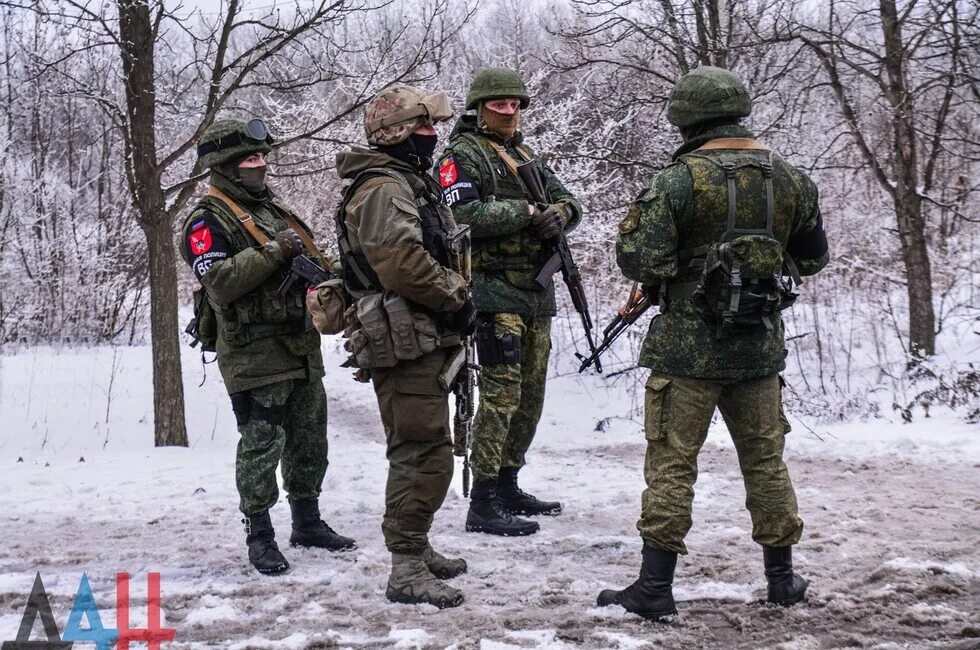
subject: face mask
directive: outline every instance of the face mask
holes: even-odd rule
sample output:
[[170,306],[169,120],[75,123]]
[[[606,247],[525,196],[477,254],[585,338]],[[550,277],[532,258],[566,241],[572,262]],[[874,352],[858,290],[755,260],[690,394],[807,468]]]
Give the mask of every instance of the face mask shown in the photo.
[[515,136],[518,129],[520,117],[520,110],[518,109],[514,114],[510,115],[495,112],[483,106],[480,111],[480,115],[487,129],[507,140]]
[[257,195],[266,189],[266,184],[267,166],[263,165],[259,167],[238,168],[238,173],[243,188],[249,192]]
[[421,159],[430,161],[427,165],[422,166],[426,168],[431,167],[431,160],[437,144],[438,139],[438,135],[423,135],[416,133],[410,134],[410,139],[414,147],[416,153]]

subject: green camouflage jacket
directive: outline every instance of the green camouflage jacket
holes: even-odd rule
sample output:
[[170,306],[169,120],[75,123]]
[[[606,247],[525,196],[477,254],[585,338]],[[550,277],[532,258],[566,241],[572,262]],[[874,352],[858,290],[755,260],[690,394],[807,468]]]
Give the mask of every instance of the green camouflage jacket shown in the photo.
[[428,195],[450,227],[454,226],[451,213],[440,201],[440,190],[431,177],[384,153],[374,150],[355,147],[349,151],[340,153],[336,157],[337,171],[341,178],[351,180],[369,169],[384,167],[398,172],[405,180],[404,184],[389,176],[373,176],[361,182],[346,206],[345,224],[352,251],[362,253],[384,288],[436,312],[455,312],[461,308],[468,293],[467,283],[462,276],[439,263],[424,247],[422,225],[415,194],[421,191]]
[[[273,241],[261,247],[240,223],[227,205],[207,195],[184,222],[180,244],[181,254],[205,289],[216,312],[218,323],[217,362],[229,394],[289,379],[314,380],[325,375],[318,331],[307,327],[304,287],[297,283],[285,297],[277,293],[287,265],[278,244]],[[217,174],[212,174],[212,183],[253,217],[255,223],[270,239],[287,226],[281,215],[287,210],[273,200],[270,193],[260,201]],[[325,268],[330,268],[334,260],[324,259]]]
[[[683,156],[717,138],[752,138],[750,133],[738,125],[717,126],[686,142],[674,155],[674,161],[657,174],[650,187],[641,193],[620,225],[617,243],[617,262],[626,276],[643,284],[650,295],[665,281],[696,281],[699,272],[680,269],[677,253],[720,241],[727,223],[727,190],[723,173],[711,162]],[[761,328],[753,333],[717,339],[715,328],[703,319],[690,298],[675,300],[652,321],[638,363],[660,373],[707,379],[747,379],[775,374],[785,368],[784,328],[778,317],[771,332]],[[817,188],[808,176],[773,154],[774,179],[774,237],[783,243],[802,275],[813,275],[826,265],[829,259],[819,206]],[[738,176],[736,224],[740,227],[766,228],[766,193],[762,173],[747,172]],[[767,151],[722,149],[698,152],[721,161],[737,162],[747,156],[769,156]]]
[[447,203],[451,206],[457,222],[470,225],[473,239],[473,298],[480,312],[511,312],[529,316],[554,315],[556,311],[554,281],[542,290],[533,281],[549,252],[538,237],[529,229],[528,196],[518,177],[510,171],[490,143],[506,144],[506,151],[518,164],[524,160],[517,149],[518,145],[536,161],[544,177],[550,201],[562,205],[566,232],[575,228],[582,218],[581,205],[564,187],[553,172],[522,140],[519,134],[507,144],[495,135],[478,129],[475,116],[465,115],[457,122],[436,171]]

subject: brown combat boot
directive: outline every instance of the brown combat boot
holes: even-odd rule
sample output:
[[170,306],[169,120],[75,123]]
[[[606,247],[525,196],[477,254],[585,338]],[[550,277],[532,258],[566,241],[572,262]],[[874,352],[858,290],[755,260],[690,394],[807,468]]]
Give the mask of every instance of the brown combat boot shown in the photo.
[[434,550],[430,544],[422,554],[422,560],[430,572],[436,577],[443,580],[454,578],[466,572],[467,568],[467,564],[465,560],[460,558],[447,558]]
[[392,553],[392,567],[386,591],[386,597],[392,602],[408,604],[416,604],[425,603],[434,605],[441,609],[459,606],[465,598],[462,592],[444,583],[430,572],[421,554]]

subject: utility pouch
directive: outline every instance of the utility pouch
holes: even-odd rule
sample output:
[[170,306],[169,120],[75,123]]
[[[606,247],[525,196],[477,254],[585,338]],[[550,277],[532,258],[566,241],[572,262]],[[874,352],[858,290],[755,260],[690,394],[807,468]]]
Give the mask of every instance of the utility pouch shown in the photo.
[[193,317],[184,331],[192,337],[191,348],[200,343],[202,352],[215,352],[218,332],[217,319],[215,311],[208,298],[205,289],[202,287],[193,292]]
[[[359,368],[392,367],[396,365],[397,359],[394,352],[386,310],[383,305],[383,295],[379,293],[361,298],[354,307],[354,314],[360,329],[355,330],[350,341],[344,345],[354,355],[356,364]],[[347,346],[353,344],[354,349]]]
[[397,362],[417,359],[439,348],[460,344],[458,335],[441,336],[440,331],[433,317],[416,309],[403,297],[390,291],[368,295],[360,299],[346,310],[345,348],[350,355],[353,364],[360,368],[393,367]]
[[475,341],[480,366],[489,366],[502,364],[515,365],[521,363],[521,337],[511,333],[507,333],[503,337],[497,338],[495,330],[495,324],[493,318],[482,318],[477,329]]
[[322,334],[332,335],[342,332],[345,327],[345,316],[350,300],[345,288],[343,279],[335,278],[318,285],[306,294],[306,305],[314,326]]

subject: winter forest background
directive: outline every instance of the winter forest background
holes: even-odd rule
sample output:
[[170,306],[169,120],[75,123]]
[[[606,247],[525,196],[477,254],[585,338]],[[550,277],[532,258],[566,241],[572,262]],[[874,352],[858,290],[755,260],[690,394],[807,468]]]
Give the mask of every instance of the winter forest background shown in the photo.
[[[360,108],[377,90],[396,81],[447,90],[459,111],[474,70],[489,65],[514,67],[522,73],[534,97],[522,129],[586,207],[586,219],[571,239],[584,273],[597,325],[607,323],[628,288],[615,267],[613,238],[629,203],[669,158],[680,137],[664,118],[666,96],[677,77],[701,63],[730,67],[746,81],[756,106],[747,124],[765,142],[816,179],[834,260],[824,273],[805,282],[801,299],[787,317],[789,409],[819,421],[865,419],[895,410],[906,420],[927,416],[930,408],[952,408],[970,422],[980,419],[980,371],[976,368],[980,298],[978,235],[980,184],[980,4],[961,0],[850,1],[752,0],[498,0],[344,0],[310,3],[221,2],[195,7],[193,3],[2,0],[0,4],[0,342],[6,355],[35,346],[121,346],[152,342],[156,444],[186,444],[182,372],[180,349],[193,280],[174,249],[178,224],[206,185],[195,163],[195,139],[216,115],[258,116],[269,120],[279,138],[272,160],[272,187],[334,247],[332,216],[341,187],[332,169],[336,151],[363,140]],[[641,382],[634,356],[648,319],[641,320],[607,362],[611,381]],[[566,304],[559,335],[584,349],[577,317]],[[575,372],[568,348],[554,360],[555,375]]]

